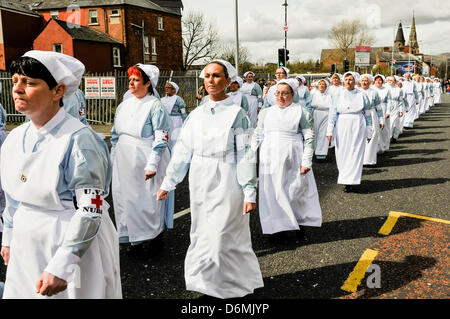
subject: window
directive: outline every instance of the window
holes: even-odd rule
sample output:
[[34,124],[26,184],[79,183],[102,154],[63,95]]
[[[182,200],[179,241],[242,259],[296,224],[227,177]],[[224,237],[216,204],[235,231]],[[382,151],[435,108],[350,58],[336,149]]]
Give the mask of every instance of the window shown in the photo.
[[98,24],[98,19],[97,10],[89,10],[89,15],[90,21],[89,19],[89,24]]
[[62,44],[53,44],[53,51],[55,52],[62,53]]
[[119,9],[111,9],[110,12],[110,16],[120,16]]
[[163,17],[158,17],[158,30],[164,30],[163,25]]
[[57,10],[51,10],[50,13],[50,18],[55,19],[59,19],[59,11]]
[[156,50],[156,38],[154,37],[151,38],[151,43],[152,55],[157,55]]
[[150,54],[150,52],[149,41],[148,36],[144,36],[143,40],[144,42],[144,54]]
[[120,55],[120,48],[114,47],[113,50],[113,66],[115,67],[119,67],[121,66]]

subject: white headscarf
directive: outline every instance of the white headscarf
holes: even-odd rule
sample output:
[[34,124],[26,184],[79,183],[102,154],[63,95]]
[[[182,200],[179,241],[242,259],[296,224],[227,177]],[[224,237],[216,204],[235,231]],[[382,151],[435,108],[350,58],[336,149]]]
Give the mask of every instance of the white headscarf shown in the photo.
[[[224,65],[227,70],[228,74],[228,77],[233,80],[237,75],[236,69],[227,61],[220,59],[216,59],[206,64],[208,65],[212,63],[217,62],[223,65]],[[204,67],[199,76],[200,78],[204,78],[204,77],[206,66]]]
[[396,77],[393,75],[388,76],[386,77],[386,81],[390,80],[388,79],[394,79],[392,80],[397,81]]
[[372,75],[370,74],[364,74],[360,76],[360,80],[361,80],[365,77],[367,77],[369,81],[369,82],[373,82],[373,78],[374,79]]
[[179,87],[175,82],[171,81],[167,81],[167,83],[171,85],[175,90],[175,94],[177,94],[179,90]]
[[296,78],[296,79],[300,79],[302,81],[302,85],[303,85],[307,82],[306,81],[305,77],[301,75],[297,75]]
[[139,63],[135,65],[140,68],[149,78],[153,88],[156,89],[158,81],[160,70],[159,72],[159,68],[154,65],[144,64]]
[[298,81],[295,79],[282,79],[276,84],[278,85],[284,83],[289,85],[295,94],[295,91],[296,93],[299,86]]
[[76,92],[80,84],[82,76],[85,70],[84,64],[75,58],[71,56],[56,52],[50,51],[45,51],[34,50],[26,52],[23,56],[34,58],[44,65],[53,77],[57,83],[63,83],[66,87],[64,97],[67,97]]
[[384,75],[380,74],[376,74],[374,77],[374,81],[377,77],[380,77],[382,80],[384,84],[386,81],[386,77],[385,79]]
[[243,78],[246,78],[248,74],[253,74],[251,75],[255,76],[254,72],[250,71],[246,71],[248,72],[245,72],[243,76],[245,77]]
[[243,79],[241,77],[237,76],[233,78],[230,83],[237,82],[239,85],[239,87],[242,87],[243,83]]
[[344,79],[347,75],[351,75],[354,79],[356,84],[359,81],[360,77],[358,73],[356,72],[349,71],[347,72],[343,75]]
[[320,82],[320,81],[324,81],[326,85],[326,90],[327,90],[330,84],[330,80],[329,82],[328,78],[324,78],[317,81],[317,87],[318,85]]
[[290,76],[289,75],[290,70],[286,67],[282,66],[280,66],[276,69],[281,68],[285,71],[286,75],[286,76]]

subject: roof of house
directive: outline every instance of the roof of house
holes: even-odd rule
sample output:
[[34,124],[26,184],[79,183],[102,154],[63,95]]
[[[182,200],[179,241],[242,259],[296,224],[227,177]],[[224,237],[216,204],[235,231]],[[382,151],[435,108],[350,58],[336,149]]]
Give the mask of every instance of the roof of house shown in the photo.
[[123,44],[117,40],[102,32],[83,26],[55,19],[51,19],[48,23],[53,20],[57,23],[75,40],[88,41],[108,43],[115,44]]
[[[370,64],[376,64],[376,57],[378,56],[381,61],[391,61],[392,57],[392,47],[371,47],[370,54]],[[420,58],[412,54],[395,51],[393,56],[395,60],[400,61],[416,61],[421,62]],[[340,56],[340,49],[323,49],[321,53],[321,61],[323,61],[329,57],[330,55],[334,55],[338,57]],[[349,54],[354,56],[355,52],[355,48],[349,48]],[[385,48],[389,50],[388,52],[385,52]]]
[[18,12],[25,13],[33,15],[37,17],[40,17],[40,15],[32,10],[30,8],[26,3],[22,3],[15,1],[15,2],[7,0],[0,0],[0,8],[2,8],[12,10]]
[[126,5],[130,5],[150,9],[155,11],[167,13],[176,14],[174,11],[170,10],[159,5],[149,0],[74,0],[18,0],[24,3],[30,5],[32,9],[37,10],[59,9],[66,8],[71,5],[76,5],[80,7],[96,7],[103,6]]
[[184,6],[181,0],[153,0],[151,1],[160,6],[170,10],[177,14],[181,15],[181,10],[184,9]]

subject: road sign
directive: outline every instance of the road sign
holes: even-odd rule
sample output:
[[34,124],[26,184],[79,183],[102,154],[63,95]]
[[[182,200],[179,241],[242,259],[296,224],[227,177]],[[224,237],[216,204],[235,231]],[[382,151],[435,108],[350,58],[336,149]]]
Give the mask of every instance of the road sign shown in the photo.
[[369,67],[370,65],[370,46],[356,46],[355,55],[355,66],[360,67]]

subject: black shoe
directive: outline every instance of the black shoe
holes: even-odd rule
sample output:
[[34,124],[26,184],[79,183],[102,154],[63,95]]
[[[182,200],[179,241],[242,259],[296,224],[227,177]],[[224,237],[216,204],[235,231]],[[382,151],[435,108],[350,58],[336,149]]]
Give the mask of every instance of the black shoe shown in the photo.
[[354,187],[351,185],[345,185],[344,190],[344,192],[348,193],[353,192],[354,192]]
[[130,245],[127,250],[126,253],[127,256],[132,258],[141,259],[139,260],[145,259],[146,255],[146,250],[143,242],[140,244],[134,245]]
[[149,258],[153,258],[159,255],[164,249],[163,237],[163,233],[160,233],[158,236],[148,242],[147,241],[146,249],[146,253]]
[[296,237],[299,241],[303,241],[306,240],[306,234],[305,227],[303,226],[298,226],[300,227],[299,230],[296,230]]
[[288,242],[288,236],[286,232],[276,232],[278,233],[274,233],[270,235],[269,236],[269,241],[276,244],[283,244]]

